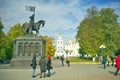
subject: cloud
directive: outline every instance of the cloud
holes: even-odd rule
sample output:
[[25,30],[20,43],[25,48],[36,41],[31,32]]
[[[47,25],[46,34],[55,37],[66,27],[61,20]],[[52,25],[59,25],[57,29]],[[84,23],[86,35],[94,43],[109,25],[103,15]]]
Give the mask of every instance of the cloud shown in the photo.
[[[29,19],[29,15],[30,16],[34,13],[26,11],[25,10],[25,5],[29,5],[36,6],[35,18],[35,22],[42,19],[45,20],[46,23],[44,28],[41,28],[40,33],[40,34],[45,35],[47,35],[55,38],[56,41],[58,33],[61,33],[65,42],[66,41],[71,37],[75,40],[76,30],[77,32],[77,27],[82,20],[83,20],[86,15],[86,11],[90,6],[94,5],[99,9],[103,8],[104,7],[111,7],[115,9],[118,14],[120,13],[119,8],[120,10],[119,4],[120,6],[120,1],[119,3],[117,2],[114,3],[114,2],[106,4],[101,4],[96,1],[95,3],[94,0],[10,0],[0,0],[0,17],[2,17],[3,25],[5,26],[4,31],[9,31],[10,27],[19,22],[20,23],[22,24],[27,21],[28,23]],[[120,22],[120,17],[119,20]]]

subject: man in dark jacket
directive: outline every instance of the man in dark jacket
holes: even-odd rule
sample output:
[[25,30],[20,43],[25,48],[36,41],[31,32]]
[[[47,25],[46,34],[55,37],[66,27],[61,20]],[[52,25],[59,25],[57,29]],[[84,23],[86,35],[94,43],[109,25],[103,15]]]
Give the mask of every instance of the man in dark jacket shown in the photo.
[[33,79],[35,76],[35,72],[37,63],[36,65],[36,54],[33,54],[32,62],[32,66],[31,64],[33,70],[32,75]]
[[104,69],[106,69],[106,56],[103,56],[103,61],[102,62],[104,66]]
[[62,55],[61,58],[62,66],[64,66],[64,55]]

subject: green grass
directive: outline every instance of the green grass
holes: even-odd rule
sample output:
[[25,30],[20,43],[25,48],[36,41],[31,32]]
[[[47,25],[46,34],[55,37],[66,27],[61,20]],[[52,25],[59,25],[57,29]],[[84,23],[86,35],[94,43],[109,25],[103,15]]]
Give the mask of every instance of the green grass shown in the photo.
[[80,58],[76,57],[72,57],[68,59],[71,61],[69,62],[92,62],[92,58]]

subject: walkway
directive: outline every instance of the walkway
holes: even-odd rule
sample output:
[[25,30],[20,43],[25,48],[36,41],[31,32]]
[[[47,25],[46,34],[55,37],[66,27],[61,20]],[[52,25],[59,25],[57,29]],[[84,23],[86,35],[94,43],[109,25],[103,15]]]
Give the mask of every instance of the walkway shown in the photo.
[[[113,75],[116,69],[114,69],[116,68],[111,66],[109,67],[105,68],[107,69],[103,69],[103,66],[98,64],[71,64],[70,68],[69,66],[68,68],[66,64],[64,67],[60,66],[60,63],[59,65],[57,64],[61,62],[56,63],[58,62],[54,62],[53,67],[54,67],[51,71],[52,74],[51,77],[41,78],[43,79],[39,78],[39,65],[36,71],[36,77],[34,78],[31,77],[31,73],[32,69],[29,68],[29,69],[0,69],[0,80],[120,80],[120,70],[118,76],[115,76]],[[1,68],[1,64],[0,67]]]

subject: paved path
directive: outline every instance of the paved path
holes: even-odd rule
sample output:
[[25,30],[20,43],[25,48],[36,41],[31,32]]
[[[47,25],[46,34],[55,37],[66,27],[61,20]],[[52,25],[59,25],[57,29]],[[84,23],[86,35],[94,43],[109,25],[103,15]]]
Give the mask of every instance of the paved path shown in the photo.
[[51,77],[41,78],[43,79],[39,78],[39,67],[36,71],[36,76],[37,77],[33,78],[31,76],[32,69],[28,68],[30,69],[0,69],[0,80],[120,80],[120,71],[118,75],[119,76],[115,76],[113,75],[115,70],[116,70],[115,68],[111,66],[106,68],[107,69],[103,69],[103,66],[102,65],[94,64],[71,64],[70,68],[69,66],[68,68],[66,65],[63,67],[59,64],[57,64],[61,62],[56,63],[58,62],[54,62],[53,64],[54,66],[52,67],[54,67],[51,71],[52,74]]

